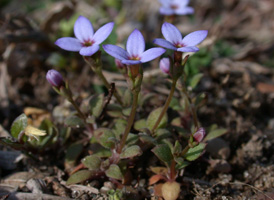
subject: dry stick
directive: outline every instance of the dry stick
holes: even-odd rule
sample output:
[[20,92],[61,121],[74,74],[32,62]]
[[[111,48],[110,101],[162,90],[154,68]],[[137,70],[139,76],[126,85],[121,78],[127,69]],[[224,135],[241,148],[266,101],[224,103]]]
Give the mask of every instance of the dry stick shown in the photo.
[[166,112],[172,99],[176,86],[177,80],[173,80],[172,83],[171,89],[168,97],[162,110],[157,120],[152,129],[152,133],[154,133],[154,132],[158,126]]
[[[111,88],[111,84],[109,84],[109,83],[103,74],[101,70],[95,70],[95,72],[100,78],[103,82],[106,87],[110,90]],[[116,89],[115,88],[114,94],[113,94],[117,100],[119,104],[123,106],[123,103],[120,96],[119,95]]]
[[[93,66],[94,65],[90,62],[88,60],[85,56],[84,58],[85,62],[90,66],[92,70],[96,73],[103,82],[103,83],[108,90],[112,89],[111,88],[111,87],[110,83],[107,80],[102,72],[101,65],[99,69],[97,67]],[[115,88],[114,95],[120,105],[123,106],[123,103],[120,96],[119,95],[116,89]]]

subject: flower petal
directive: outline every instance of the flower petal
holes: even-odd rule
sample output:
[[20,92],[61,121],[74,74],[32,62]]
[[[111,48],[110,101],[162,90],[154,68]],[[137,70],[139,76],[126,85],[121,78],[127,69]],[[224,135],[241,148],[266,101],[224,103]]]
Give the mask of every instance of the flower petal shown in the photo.
[[164,53],[165,53],[166,50],[162,48],[158,47],[154,48],[152,48],[148,50],[147,50],[141,55],[141,59],[140,60],[142,63],[150,61],[160,56]]
[[84,47],[83,46],[79,53],[84,56],[90,56],[97,52],[99,49],[100,48],[99,45],[93,44],[92,46]]
[[159,10],[160,14],[170,16],[168,15],[172,15],[175,14],[174,10],[168,7],[161,7]]
[[207,37],[208,31],[206,30],[198,30],[200,31],[196,31],[191,33],[187,35],[183,38],[182,43],[186,46],[195,46],[200,43]]
[[139,30],[135,29],[130,35],[128,38],[126,46],[127,52],[129,53],[130,57],[137,57],[141,55],[144,52],[145,48],[145,42],[143,36]]
[[95,44],[100,44],[109,36],[112,31],[114,24],[114,22],[111,22],[106,24],[96,31],[93,37],[93,42],[94,40]]
[[158,39],[154,39],[153,42],[154,43],[158,45],[169,49],[176,50],[177,50],[176,46],[175,48],[173,44],[166,40],[165,39],[157,38]]
[[182,41],[182,36],[179,30],[173,25],[169,23],[165,22],[162,26],[162,33],[166,40],[170,42],[175,45],[176,45]]
[[170,1],[164,0],[159,0],[160,3],[165,7],[169,7],[170,5]]
[[91,22],[86,18],[82,16],[79,16],[74,25],[74,33],[77,39],[78,39],[82,42],[88,41],[92,39],[94,32]]
[[170,59],[168,58],[162,58],[159,63],[159,67],[161,70],[163,72],[167,74],[169,74],[170,68]]
[[175,10],[175,14],[180,15],[184,15],[193,14],[194,13],[194,9],[191,7],[183,7],[179,8]]
[[82,44],[81,43],[78,39],[70,37],[65,37],[58,39],[55,43],[56,45],[65,50],[69,51],[73,51],[77,52],[78,51],[82,48]]
[[122,61],[125,60],[127,60],[129,56],[127,52],[127,51],[120,47],[115,45],[107,44],[109,45],[103,45],[103,48],[106,52],[107,53],[112,56]]
[[189,4],[189,0],[173,0],[173,4],[178,5],[180,7],[185,7]]
[[199,48],[194,46],[189,46],[187,47],[182,47],[177,49],[177,51],[184,52],[195,52],[199,51]]
[[122,60],[122,63],[126,65],[133,65],[139,64],[143,63],[139,60]]

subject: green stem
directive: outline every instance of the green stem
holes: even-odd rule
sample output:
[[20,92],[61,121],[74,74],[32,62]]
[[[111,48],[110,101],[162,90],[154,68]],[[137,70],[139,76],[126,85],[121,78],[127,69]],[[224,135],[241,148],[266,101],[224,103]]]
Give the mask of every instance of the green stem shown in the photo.
[[176,86],[177,80],[173,80],[170,92],[168,97],[162,110],[157,120],[152,129],[152,133],[154,133],[162,119],[166,112],[172,99]]
[[83,113],[75,102],[71,96],[67,98],[69,99],[68,100],[73,106],[76,110],[80,117],[84,122],[86,126],[86,127],[90,133],[93,133],[93,127],[92,125],[87,123],[86,121],[86,117],[87,118],[85,114],[83,114]]
[[124,133],[122,137],[120,145],[117,151],[120,154],[121,153],[123,148],[125,145],[128,135],[133,124],[136,112],[136,111],[138,104],[138,99],[139,91],[141,90],[136,89],[138,90],[133,90],[133,101],[131,110],[127,125],[125,129]]
[[[103,74],[101,70],[95,70],[95,72],[100,78],[103,82],[106,88],[107,87],[109,90],[111,87],[111,86]],[[114,95],[117,100],[119,104],[123,106],[123,103],[120,96],[119,95],[116,89],[115,88]]]
[[186,89],[184,85],[182,91],[186,98],[186,99],[188,102],[189,103],[192,114],[193,119],[195,127],[195,130],[198,130],[199,126],[199,124],[196,110],[189,95],[188,94]]

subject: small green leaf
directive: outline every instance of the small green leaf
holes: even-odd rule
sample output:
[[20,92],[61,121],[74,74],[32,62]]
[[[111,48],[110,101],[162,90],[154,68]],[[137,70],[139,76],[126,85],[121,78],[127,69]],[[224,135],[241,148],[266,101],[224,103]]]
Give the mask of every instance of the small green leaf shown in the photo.
[[194,147],[189,149],[185,155],[185,158],[189,161],[193,161],[200,157],[203,153],[205,149],[206,145],[206,143],[199,143],[198,145]]
[[97,139],[98,137],[98,141],[103,147],[108,148],[113,148],[114,146],[113,138],[114,139],[115,139],[115,135],[110,129],[104,128],[99,128],[94,131],[94,135]]
[[120,158],[123,159],[128,158],[132,158],[136,156],[140,156],[142,153],[142,152],[141,148],[137,145],[132,145],[134,146],[131,146],[127,148],[120,154]]
[[133,145],[137,143],[139,139],[138,135],[130,133],[129,134],[126,141],[126,145],[128,146]]
[[116,138],[120,138],[120,137],[123,133],[127,124],[127,121],[123,119],[118,119],[114,121],[114,128],[113,126],[112,130],[115,134]]
[[81,153],[83,149],[83,144],[79,143],[74,143],[68,147],[65,157],[65,163],[66,167],[69,167],[74,166],[75,163],[78,157]]
[[123,179],[123,175],[121,171],[121,170],[118,165],[115,164],[111,164],[113,165],[110,165],[109,169],[105,172],[107,177],[113,178],[118,180],[122,180]]
[[139,136],[141,141],[144,143],[149,143],[155,145],[157,144],[157,142],[154,138],[149,135],[146,135],[140,134],[140,136]]
[[195,88],[200,81],[203,76],[203,74],[201,73],[199,73],[195,75],[191,78],[190,85],[192,88]]
[[[159,108],[158,108],[152,111],[149,115],[146,122],[147,126],[151,131],[154,126],[159,117],[160,113],[161,113],[163,108],[161,107]],[[164,128],[166,126],[168,119],[167,113],[165,113],[158,126],[157,129],[162,128]]]
[[221,128],[222,129],[217,129],[213,130],[207,134],[207,135],[204,140],[204,141],[208,141],[221,136],[227,133],[227,129]]
[[84,126],[84,123],[82,119],[75,115],[70,115],[72,116],[67,117],[65,121],[65,125],[70,127],[79,128]]
[[202,93],[198,94],[195,98],[195,106],[200,106],[204,104],[206,102],[207,98],[207,94],[205,93]]
[[176,140],[173,150],[173,155],[179,155],[182,151],[182,147],[178,140]]
[[137,120],[134,124],[134,129],[137,130],[141,131],[143,129],[147,127],[146,123],[146,119],[139,119],[141,120]]
[[184,159],[180,157],[176,159],[175,158],[176,163],[177,163],[175,168],[178,170],[182,169],[188,166],[190,163],[184,160]]
[[0,137],[0,142],[1,144],[9,146],[13,148],[14,149],[19,150],[23,150],[24,146],[25,145],[15,141],[12,141],[12,140],[8,138],[4,138]]
[[87,157],[83,158],[81,162],[83,163],[85,167],[89,168],[91,170],[98,170],[100,167],[101,163],[101,159],[99,157],[92,155],[88,156],[85,156]]
[[122,112],[124,116],[129,116],[131,112],[131,107],[127,107],[129,108],[124,108],[122,111]]
[[122,111],[122,107],[120,105],[116,104],[109,104],[107,107],[107,114],[112,117],[117,118],[117,117],[121,117],[123,116]]
[[75,173],[70,176],[66,183],[68,185],[79,183],[80,183],[91,178],[96,172],[89,170],[82,170],[80,171],[79,171]]
[[169,164],[170,162],[173,158],[171,151],[171,150],[167,144],[161,144],[157,146],[152,149],[152,152],[162,161]]
[[104,101],[104,94],[99,94],[92,96],[89,102],[89,106],[90,108],[91,114],[97,118],[98,117],[99,117],[103,109]]
[[24,130],[27,126],[28,124],[28,120],[26,115],[24,114],[22,114],[16,118],[13,122],[11,128],[11,134],[14,138],[18,138],[19,133]]

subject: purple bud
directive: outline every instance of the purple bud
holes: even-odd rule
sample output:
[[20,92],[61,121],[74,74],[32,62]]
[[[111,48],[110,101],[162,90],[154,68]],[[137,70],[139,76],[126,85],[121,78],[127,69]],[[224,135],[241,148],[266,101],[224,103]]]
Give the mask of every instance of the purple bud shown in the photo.
[[60,88],[60,87],[64,85],[64,81],[62,75],[57,71],[53,69],[51,70],[49,70],[46,75],[46,78],[49,83],[54,87]]
[[168,58],[162,58],[160,61],[159,66],[162,71],[167,74],[169,74],[170,66],[170,59]]
[[116,66],[120,69],[122,69],[127,65],[125,65],[120,61],[122,60],[120,60],[116,58],[115,57],[115,62]]
[[201,142],[204,138],[206,134],[205,129],[204,128],[200,128],[194,133],[193,137],[197,142]]

